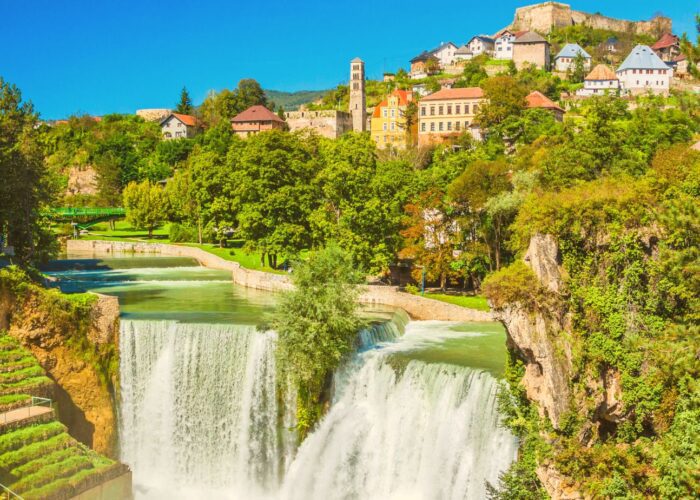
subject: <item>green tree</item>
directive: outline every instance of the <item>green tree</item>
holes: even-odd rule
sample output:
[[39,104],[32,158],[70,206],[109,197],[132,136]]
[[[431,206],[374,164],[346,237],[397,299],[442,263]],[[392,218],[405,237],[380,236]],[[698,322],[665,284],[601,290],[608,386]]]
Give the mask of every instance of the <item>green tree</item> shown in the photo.
[[570,67],[569,80],[574,83],[579,83],[583,82],[586,75],[585,64],[585,58],[581,52],[578,52],[573,61],[573,65],[574,66]]
[[477,121],[480,126],[487,129],[500,123],[510,116],[519,116],[526,107],[526,97],[528,93],[527,89],[514,78],[506,75],[492,77],[484,81],[483,86],[485,97],[489,101],[480,107],[477,117]]
[[43,151],[38,139],[37,116],[31,103],[23,102],[20,89],[0,78],[0,237],[1,247],[11,244],[14,249],[14,261],[22,265],[28,265],[44,259],[55,248],[55,240],[48,238],[47,229],[40,215],[40,210],[53,198],[54,186],[52,172],[47,170],[43,161]]
[[188,91],[186,87],[183,87],[181,91],[180,98],[175,110],[178,113],[190,115],[194,113],[194,107],[190,96]]
[[362,323],[358,316],[358,290],[355,285],[360,282],[360,275],[352,266],[351,259],[338,247],[332,245],[323,250],[311,253],[308,261],[295,264],[292,278],[295,288],[283,296],[276,311],[273,324],[278,336],[276,348],[276,355],[282,374],[286,376],[297,394],[297,429],[301,440],[320,418],[323,405],[328,402],[333,372],[347,356],[351,353]]
[[154,229],[161,224],[167,214],[166,207],[166,198],[162,187],[147,180],[140,183],[132,182],[125,188],[123,194],[124,206],[127,212],[126,217],[127,221],[135,228],[148,230],[148,237],[152,238]]

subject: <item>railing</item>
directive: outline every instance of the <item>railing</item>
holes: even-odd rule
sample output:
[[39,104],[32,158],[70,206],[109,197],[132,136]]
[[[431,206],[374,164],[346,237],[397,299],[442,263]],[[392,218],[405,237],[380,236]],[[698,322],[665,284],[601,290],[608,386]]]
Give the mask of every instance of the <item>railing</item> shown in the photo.
[[16,493],[9,488],[0,483],[0,490],[1,490],[0,494],[0,498],[3,500],[25,500],[21,496]]
[[[5,412],[0,415],[0,424],[4,425],[8,423],[8,414],[13,418],[9,421],[12,422],[20,421],[47,412],[38,412],[34,409],[38,407],[43,407],[52,408],[52,400],[47,398],[38,397],[32,396],[30,404]],[[26,416],[24,416],[24,411],[26,411]],[[36,411],[32,414],[33,409]]]
[[80,207],[76,208],[68,207],[63,207],[61,208],[52,208],[47,210],[47,214],[50,216],[69,217],[92,217],[96,216],[100,217],[107,216],[123,216],[126,212],[124,208],[117,207],[113,208],[98,208]]

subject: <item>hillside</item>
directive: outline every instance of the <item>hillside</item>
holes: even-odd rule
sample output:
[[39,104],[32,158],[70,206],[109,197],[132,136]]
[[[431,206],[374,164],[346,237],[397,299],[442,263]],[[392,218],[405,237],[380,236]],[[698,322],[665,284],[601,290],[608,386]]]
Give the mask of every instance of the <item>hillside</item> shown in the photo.
[[286,110],[294,110],[298,109],[300,105],[310,103],[317,100],[327,93],[329,90],[305,90],[293,92],[289,92],[273,90],[264,90],[265,94],[268,99],[274,102],[276,106],[280,106]]

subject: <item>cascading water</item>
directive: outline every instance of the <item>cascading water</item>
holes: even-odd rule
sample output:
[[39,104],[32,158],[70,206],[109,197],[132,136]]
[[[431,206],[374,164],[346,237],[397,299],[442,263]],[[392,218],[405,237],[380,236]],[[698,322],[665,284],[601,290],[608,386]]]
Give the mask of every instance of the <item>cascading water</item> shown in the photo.
[[121,329],[121,458],[132,467],[137,492],[148,498],[219,498],[224,497],[251,498],[276,489],[288,450],[284,433],[279,429],[274,356],[274,334],[255,332],[255,327],[214,324],[183,324],[170,321],[123,321]]

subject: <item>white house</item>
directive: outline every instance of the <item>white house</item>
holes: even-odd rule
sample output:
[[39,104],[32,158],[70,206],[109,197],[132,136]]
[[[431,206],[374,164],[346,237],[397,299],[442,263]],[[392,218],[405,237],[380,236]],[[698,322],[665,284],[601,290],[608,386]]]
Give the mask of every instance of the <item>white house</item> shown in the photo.
[[566,72],[566,71],[574,69],[574,63],[577,57],[582,56],[584,60],[584,68],[586,71],[590,71],[592,58],[584,49],[577,44],[573,43],[567,43],[555,57],[554,62],[556,71]]
[[586,96],[610,94],[615,94],[619,93],[620,83],[615,73],[609,68],[603,64],[599,64],[584,78],[584,87],[576,92],[578,96]]
[[513,42],[516,38],[518,34],[507,30],[505,30],[496,36],[494,43],[494,58],[504,60],[512,60],[513,56]]
[[197,122],[195,117],[190,115],[175,113],[170,113],[166,118],[161,121],[160,125],[162,134],[164,139],[190,138],[197,134]]
[[616,72],[620,82],[621,87],[625,92],[635,94],[643,93],[649,91],[656,94],[667,94],[670,86],[670,81],[673,75],[673,70],[661,60],[657,54],[648,46],[644,45],[637,45],[631,52]]
[[476,35],[466,44],[470,51],[472,52],[473,56],[477,56],[483,53],[492,54],[494,50],[494,39],[485,35]]

